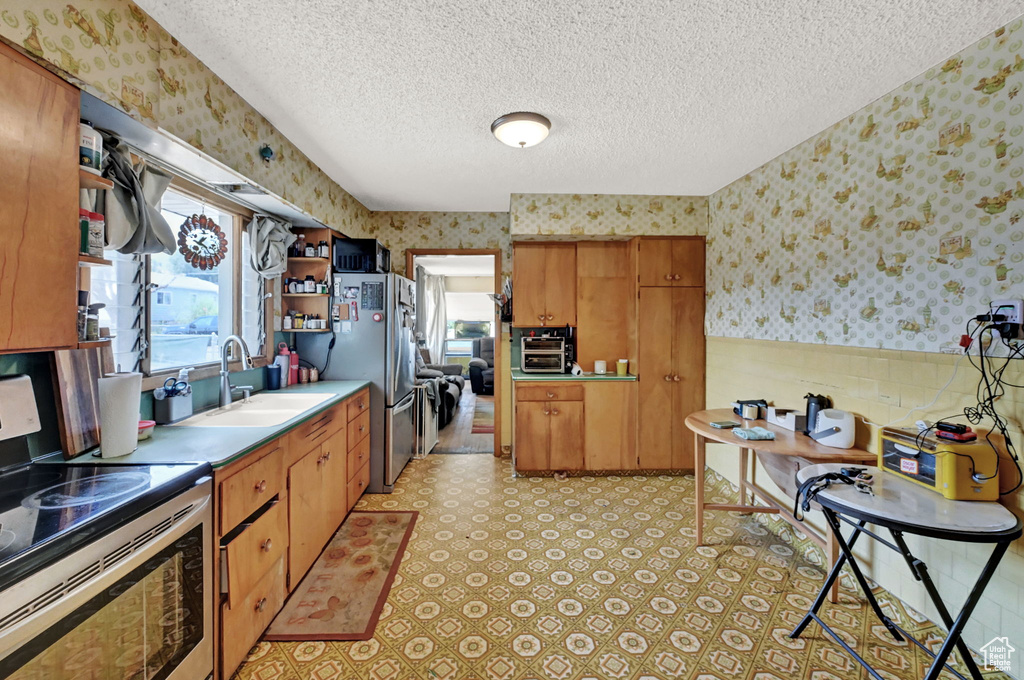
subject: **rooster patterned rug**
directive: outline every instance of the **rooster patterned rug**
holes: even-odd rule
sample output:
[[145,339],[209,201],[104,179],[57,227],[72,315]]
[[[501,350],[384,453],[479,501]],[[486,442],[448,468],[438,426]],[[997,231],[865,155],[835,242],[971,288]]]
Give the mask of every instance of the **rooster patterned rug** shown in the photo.
[[371,639],[419,512],[369,512],[357,511],[350,514],[271,625],[263,639],[281,641],[329,640],[342,641],[357,641]]

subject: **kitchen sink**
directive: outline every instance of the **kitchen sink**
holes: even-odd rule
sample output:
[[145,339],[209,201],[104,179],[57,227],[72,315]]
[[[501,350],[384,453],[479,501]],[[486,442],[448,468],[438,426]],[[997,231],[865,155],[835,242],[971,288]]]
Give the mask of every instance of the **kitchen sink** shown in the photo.
[[240,399],[226,408],[219,408],[198,414],[173,424],[173,426],[204,427],[271,427],[279,425],[331,399],[335,395],[319,393],[259,393],[251,397],[247,404]]

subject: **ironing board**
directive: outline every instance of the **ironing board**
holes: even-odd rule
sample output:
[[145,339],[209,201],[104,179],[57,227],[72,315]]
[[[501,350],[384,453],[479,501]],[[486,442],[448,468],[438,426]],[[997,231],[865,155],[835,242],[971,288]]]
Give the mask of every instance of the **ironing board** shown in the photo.
[[[967,679],[946,663],[955,646],[974,680],[982,680],[982,676],[962,636],[964,628],[1009,545],[1022,535],[1022,522],[1006,508],[995,502],[953,501],[876,467],[868,467],[866,472],[874,477],[873,496],[865,494],[846,484],[832,484],[813,498],[818,503],[841,553],[807,614],[790,634],[789,638],[798,638],[812,620],[816,622],[856,661],[876,680],[885,680],[817,615],[843,566],[847,563],[873,612],[897,642],[908,640],[934,659],[925,676],[925,680],[936,680],[944,669],[962,680]],[[948,635],[936,654],[884,615],[851,550],[862,534],[901,554],[916,579],[922,583],[948,631]],[[955,619],[950,614],[930,577],[926,564],[910,552],[903,534],[912,534],[952,541],[981,544],[992,543],[994,547],[966,601]],[[798,483],[829,472],[839,472],[842,465],[818,464],[800,470],[797,475]],[[868,523],[888,530],[891,541],[868,529]],[[847,539],[842,536],[841,522],[852,526],[853,530]]]

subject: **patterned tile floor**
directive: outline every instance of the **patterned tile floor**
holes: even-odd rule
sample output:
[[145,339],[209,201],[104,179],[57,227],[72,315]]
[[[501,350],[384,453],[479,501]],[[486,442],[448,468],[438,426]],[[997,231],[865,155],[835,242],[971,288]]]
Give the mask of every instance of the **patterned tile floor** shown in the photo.
[[[392,495],[366,495],[357,509],[416,509],[421,514],[373,639],[363,642],[258,643],[236,677],[242,680],[421,679],[556,680],[636,678],[838,680],[868,677],[813,623],[799,640],[785,637],[806,610],[824,578],[822,571],[804,558],[802,547],[787,543],[750,516],[721,512],[710,513],[706,535],[715,545],[694,546],[693,477],[664,476],[549,478],[512,478],[509,461],[488,455],[433,455],[409,465]],[[887,678],[920,678],[928,661],[913,645],[893,643],[844,578],[842,603],[823,609],[829,623]],[[942,632],[881,590],[878,595],[888,615],[935,646]],[[718,478],[710,495],[725,502],[734,497],[734,488]]]

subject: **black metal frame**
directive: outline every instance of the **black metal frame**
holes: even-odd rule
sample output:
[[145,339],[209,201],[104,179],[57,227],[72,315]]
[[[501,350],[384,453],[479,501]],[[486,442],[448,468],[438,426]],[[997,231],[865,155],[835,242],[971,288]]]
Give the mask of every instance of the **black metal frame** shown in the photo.
[[[788,637],[796,639],[813,620],[876,680],[885,680],[817,615],[844,564],[848,562],[854,576],[876,616],[898,643],[907,639],[932,657],[933,661],[925,676],[925,680],[936,680],[944,668],[961,680],[968,680],[946,663],[955,646],[974,680],[982,680],[982,676],[962,636],[963,630],[1009,545],[1022,535],[1022,522],[1018,519],[1015,527],[1005,531],[989,533],[964,533],[922,527],[875,516],[837,505],[829,499],[817,497],[819,503],[841,552],[810,609]],[[915,578],[922,583],[948,631],[948,635],[937,653],[933,653],[925,646],[888,618],[880,608],[852,552],[854,545],[861,534],[865,534],[902,555]],[[904,532],[954,541],[978,543],[996,543],[994,548],[960,612],[954,621],[942,600],[924,562],[912,554],[903,537]],[[869,522],[889,530],[892,542],[865,528]],[[848,540],[842,536],[840,521],[854,527]]]

